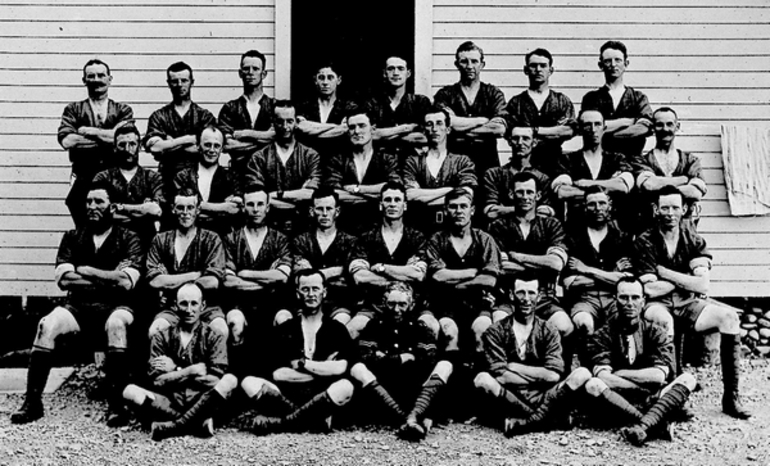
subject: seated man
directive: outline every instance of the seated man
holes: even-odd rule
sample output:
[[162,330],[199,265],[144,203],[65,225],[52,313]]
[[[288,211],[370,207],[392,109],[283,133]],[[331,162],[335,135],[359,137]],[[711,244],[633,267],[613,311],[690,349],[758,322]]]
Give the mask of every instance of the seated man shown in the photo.
[[[345,325],[351,321],[353,304],[357,301],[352,288],[348,283],[348,268],[356,248],[356,238],[338,229],[336,223],[340,211],[338,194],[329,188],[321,188],[313,192],[312,203],[312,214],[315,225],[313,229],[296,237],[292,242],[293,269],[295,273],[301,270],[310,268],[319,270],[324,276],[324,286],[326,295],[324,310],[329,313],[329,317]],[[291,312],[283,310],[276,314],[274,324],[278,325],[293,317]]]
[[[627,440],[639,446],[644,443],[648,435],[657,427],[662,427],[671,411],[682,408],[697,383],[692,374],[682,374],[666,386],[673,379],[674,359],[674,344],[663,328],[640,318],[645,303],[642,283],[635,277],[624,276],[617,281],[615,294],[618,310],[617,314],[588,341],[587,352],[594,377],[586,383],[585,388],[590,395],[596,398],[622,416],[624,426],[633,423],[633,427],[626,427],[620,432]],[[638,408],[649,398],[657,392],[656,401],[648,410]],[[601,411],[604,420],[610,417],[607,412]]]
[[245,175],[246,185],[261,184],[270,196],[270,203],[272,210],[270,223],[287,234],[303,231],[302,226],[295,223],[306,218],[305,208],[312,195],[313,190],[320,185],[322,174],[319,155],[316,151],[296,141],[296,111],[293,103],[286,100],[280,100],[275,103],[272,117],[275,137],[273,142],[252,156],[248,161]]
[[540,196],[537,207],[538,214],[544,216],[553,216],[555,212],[551,205],[550,192],[551,181],[549,177],[531,165],[531,156],[534,148],[538,143],[537,135],[532,128],[520,127],[513,127],[507,134],[507,140],[512,150],[511,158],[504,166],[491,168],[484,175],[483,193],[485,197],[484,214],[490,222],[502,217],[514,216],[516,210],[512,179],[518,172],[528,172],[535,175],[538,189]]
[[712,332],[717,330],[721,334],[720,355],[724,389],[722,401],[723,412],[738,419],[748,419],[752,414],[741,405],[739,387],[741,350],[739,318],[734,310],[703,299],[708,293],[712,257],[703,238],[691,228],[683,228],[681,224],[684,206],[684,196],[677,188],[670,186],[660,189],[655,207],[656,225],[638,237],[634,243],[634,264],[649,300],[644,317],[665,327],[670,335],[674,335],[674,318],[678,320],[677,328],[681,331]]
[[134,233],[114,224],[112,217],[112,187],[108,184],[91,186],[86,197],[86,225],[77,229],[66,232],[62,239],[56,259],[55,279],[58,286],[68,294],[66,301],[40,320],[30,356],[25,400],[21,408],[10,416],[13,424],[29,423],[43,417],[44,411],[41,397],[53,362],[53,351],[60,337],[81,332],[88,338],[106,334],[107,349],[105,365],[105,372],[109,386],[107,424],[111,426],[123,425],[127,422],[120,395],[128,380],[127,332],[134,319],[134,313],[129,306],[133,299],[130,293],[140,279],[142,251],[139,239]]
[[[459,328],[469,328],[481,317],[489,316],[494,299],[491,294],[501,271],[501,255],[495,240],[487,233],[471,227],[471,220],[474,214],[473,196],[462,188],[458,188],[445,195],[446,209],[449,221],[444,230],[433,235],[427,245],[428,275],[429,281],[426,285],[427,309],[431,312],[426,312],[419,318],[437,334],[439,329],[447,342],[446,351],[458,351]],[[476,333],[477,341],[481,333]]]
[[157,172],[147,169],[139,165],[139,154],[141,137],[137,128],[130,123],[116,128],[114,138],[114,153],[118,166],[99,172],[94,178],[93,183],[99,185],[106,183],[112,186],[116,198],[111,202],[114,206],[113,218],[116,223],[129,229],[138,235],[145,251],[156,234],[155,223],[161,219],[161,207],[164,203],[162,188],[162,180]]
[[228,366],[226,338],[200,322],[200,315],[205,306],[202,289],[196,283],[187,283],[177,290],[175,309],[181,318],[177,323],[153,335],[150,349],[149,374],[153,384],[152,391],[133,384],[127,386],[123,393],[125,400],[138,409],[143,422],[154,420],[151,427],[153,441],[177,436],[192,434],[208,437],[214,434],[212,418],[224,404],[229,395],[237,386],[238,382],[234,375],[226,374]]
[[591,334],[616,313],[614,285],[623,276],[630,275],[632,250],[631,239],[612,222],[612,205],[606,190],[598,186],[586,188],[585,217],[586,224],[575,228],[569,232],[566,242],[570,256],[563,277],[564,285],[569,299],[572,303],[571,317],[580,337]]
[[[350,264],[350,274],[358,288],[363,299],[363,306],[356,314],[348,325],[352,338],[356,339],[361,331],[371,319],[382,313],[380,298],[383,290],[395,281],[410,283],[414,289],[418,287],[425,277],[427,266],[424,255],[425,237],[418,231],[404,225],[403,218],[407,208],[406,199],[406,190],[402,184],[389,182],[382,188],[380,206],[382,221],[380,225],[361,236]],[[419,295],[415,292],[416,302],[420,302]]]
[[503,425],[507,437],[545,429],[550,418],[569,410],[576,391],[590,379],[590,372],[582,367],[575,369],[562,381],[562,375],[565,371],[558,332],[552,325],[535,316],[539,294],[538,278],[523,276],[516,279],[513,285],[514,304],[513,314],[494,324],[482,335],[488,370],[478,374],[474,380],[474,385],[483,392],[490,403],[488,407],[491,420],[497,422],[501,416],[505,419]]
[[265,337],[272,327],[272,321],[277,311],[287,305],[284,287],[291,272],[291,256],[288,239],[282,233],[267,226],[266,219],[270,209],[270,196],[260,185],[247,186],[244,196],[246,219],[246,225],[226,236],[224,242],[226,257],[225,279],[223,285],[227,292],[227,310],[226,319],[230,330],[231,344],[229,351],[231,368],[235,374],[242,374],[249,362],[244,343],[244,334],[247,327],[251,327],[253,334],[259,342]]
[[604,151],[601,142],[606,127],[602,114],[596,110],[582,110],[578,118],[578,125],[583,141],[582,150],[563,155],[552,184],[552,188],[559,200],[566,201],[567,205],[563,218],[566,222],[579,224],[581,220],[582,206],[585,196],[585,189],[591,186],[601,186],[607,190],[618,213],[624,210],[624,199],[634,185],[634,181],[630,166],[622,154]]
[[338,97],[338,87],[343,80],[337,65],[329,61],[322,61],[314,68],[313,81],[316,93],[315,97],[304,102],[297,106],[297,128],[299,132],[298,138],[303,144],[316,150],[320,155],[323,167],[327,166],[329,159],[345,148],[345,140],[348,131],[344,121],[349,104]]
[[373,147],[373,128],[369,114],[363,107],[354,107],[348,112],[346,120],[350,144],[329,161],[327,178],[325,184],[337,190],[341,201],[346,208],[342,222],[346,231],[357,234],[368,230],[376,224],[376,205],[379,199],[380,191],[387,181],[401,181],[395,155],[386,153]]
[[665,186],[674,186],[681,192],[685,200],[685,207],[684,218],[697,222],[699,215],[699,208],[698,203],[707,192],[707,187],[702,171],[700,159],[675,147],[675,138],[680,126],[676,112],[668,107],[661,107],[653,113],[653,126],[656,143],[655,148],[643,155],[636,157],[631,161],[636,179],[636,184],[642,195],[641,200],[642,204],[639,208],[641,215],[639,224],[646,225],[651,223],[654,217],[653,208],[657,192]]
[[430,235],[443,228],[444,214],[444,195],[456,188],[463,188],[473,194],[478,185],[474,165],[468,156],[449,153],[447,149],[447,136],[451,132],[449,114],[444,108],[432,107],[426,113],[423,120],[423,127],[428,140],[428,151],[423,155],[412,155],[407,159],[403,175],[409,201],[412,208],[409,215],[412,219],[412,223],[426,235]]
[[406,60],[398,56],[392,56],[386,59],[383,72],[384,84],[382,92],[378,93],[367,102],[367,106],[372,112],[373,123],[377,128],[374,133],[376,144],[387,152],[398,156],[400,168],[405,160],[414,151],[416,146],[425,144],[425,136],[420,130],[424,115],[430,106],[430,99],[424,95],[407,92],[407,82],[412,75],[412,71],[409,67]]
[[575,113],[572,101],[565,95],[550,88],[550,77],[554,72],[552,55],[547,49],[539,48],[526,54],[523,71],[528,79],[528,89],[510,99],[505,109],[509,133],[517,129],[530,129],[539,136],[539,144],[534,148],[533,163],[541,172],[551,175],[556,168],[562,152],[562,143],[574,137]]
[[258,415],[253,421],[252,432],[259,436],[272,432],[306,430],[313,421],[328,420],[335,408],[346,404],[352,398],[354,386],[345,377],[354,348],[347,329],[339,323],[329,318],[324,309],[326,293],[324,273],[316,269],[303,269],[295,275],[295,286],[299,307],[299,317],[281,324],[276,330],[273,355],[277,369],[273,372],[273,381],[251,376],[243,379],[241,386],[248,397],[259,402],[261,412],[272,408],[277,417]]
[[224,149],[230,156],[230,168],[237,179],[239,191],[247,185],[245,178],[247,165],[253,153],[262,149],[271,143],[275,134],[273,126],[273,107],[276,100],[264,93],[263,86],[267,73],[265,55],[256,50],[249,50],[241,55],[238,74],[242,82],[243,94],[239,97],[224,104],[219,113],[218,124],[227,135]]
[[216,232],[222,237],[230,232],[241,210],[243,203],[235,179],[227,169],[219,164],[219,160],[224,142],[224,136],[221,130],[214,126],[207,126],[197,135],[198,149],[198,164],[193,167],[184,169],[177,174],[174,182],[175,194],[183,190],[195,191],[201,200],[199,208],[200,212],[197,222],[197,226]]
[[209,306],[201,313],[201,321],[227,337],[228,329],[223,311],[217,304],[217,291],[224,277],[225,255],[221,239],[216,233],[197,227],[196,221],[200,211],[200,198],[191,190],[182,190],[174,197],[173,214],[176,218],[177,224],[175,229],[160,233],[154,238],[147,255],[146,263],[148,284],[160,294],[160,313],[156,315],[149,329],[150,339],[155,334],[170,326],[178,323],[180,317],[172,310],[178,288],[187,283],[194,282],[204,290]]
[[[562,342],[562,352],[565,359],[565,367],[570,367],[573,348],[572,341],[568,337],[573,333],[574,327],[566,311],[562,308],[556,295],[556,286],[558,275],[567,262],[567,254],[564,231],[560,222],[552,217],[541,217],[536,214],[536,205],[540,196],[535,175],[530,172],[519,172],[511,179],[515,200],[515,216],[498,219],[490,225],[489,232],[499,245],[503,255],[502,267],[503,273],[500,279],[509,289],[514,279],[522,274],[535,274],[541,288],[536,310],[538,317],[551,323],[560,333]],[[482,351],[481,344],[481,335],[492,323],[494,316],[481,316],[474,324],[474,330],[479,344],[478,351]],[[497,311],[511,312],[511,302],[501,304],[495,309],[498,319],[500,315]]]
[[[453,369],[452,364],[437,357],[436,337],[425,325],[418,321],[413,312],[415,302],[411,286],[402,282],[391,282],[383,296],[385,311],[366,327],[359,340],[360,361],[351,368],[351,377],[361,383],[364,390],[378,398],[386,407],[391,421],[402,424],[399,434],[406,439],[419,440],[424,438],[433,421],[427,416],[431,402],[439,390],[446,385]],[[408,413],[402,406],[414,406]]]

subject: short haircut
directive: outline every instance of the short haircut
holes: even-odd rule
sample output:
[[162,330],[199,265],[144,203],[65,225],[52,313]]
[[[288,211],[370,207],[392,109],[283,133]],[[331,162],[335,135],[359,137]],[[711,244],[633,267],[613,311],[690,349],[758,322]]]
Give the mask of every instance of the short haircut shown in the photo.
[[107,75],[111,75],[111,70],[108,64],[105,62],[99,59],[95,58],[87,61],[83,68],[83,75],[85,76],[87,66],[88,67],[94,65],[101,65],[105,67],[107,72]]
[[609,196],[607,189],[603,186],[595,185],[593,185],[586,188],[584,188],[584,191],[585,197],[589,196],[589,195],[601,193],[606,195]]
[[451,201],[459,199],[465,197],[469,199],[472,206],[474,201],[474,195],[467,190],[461,187],[457,187],[445,195],[445,205],[449,205]]
[[207,131],[213,131],[218,132],[222,137],[222,141],[224,145],[225,137],[224,132],[215,124],[209,124],[202,128],[196,135],[196,143],[200,144],[203,133]]
[[293,283],[294,281],[295,288],[298,288],[300,279],[304,277],[308,277],[316,275],[320,276],[322,279],[322,285],[326,288],[326,278],[324,274],[318,269],[312,268],[304,269],[298,271],[294,274],[294,278]]
[[534,181],[537,190],[539,191],[540,189],[539,183],[537,178],[532,172],[528,171],[521,171],[513,175],[510,182],[510,188],[515,188],[516,183],[525,183],[529,181]]
[[117,126],[114,132],[114,141],[116,142],[119,136],[130,134],[135,134],[140,141],[141,139],[141,135],[137,127],[132,123],[128,123],[121,125]]
[[581,110],[578,115],[577,120],[579,122],[581,122],[584,114],[590,112],[596,112],[600,114],[603,122],[607,122],[604,116],[601,111],[595,108],[584,108],[586,109],[581,109]]
[[193,80],[193,71],[190,65],[182,61],[180,61],[172,64],[168,67],[166,73],[167,73],[167,77],[170,76],[170,73],[178,73],[183,71],[188,70],[190,75],[190,80]]
[[602,55],[605,50],[610,49],[621,51],[623,55],[625,61],[627,58],[627,49],[623,42],[610,40],[604,43],[600,48],[600,60]]
[[411,69],[409,61],[401,55],[399,54],[388,54],[383,61],[384,63],[384,67],[387,67],[387,61],[392,58],[400,59],[401,60],[405,62],[406,66],[407,69]]
[[619,288],[620,284],[625,283],[631,284],[635,283],[639,284],[642,289],[642,295],[644,295],[644,285],[638,277],[634,275],[625,275],[620,278],[616,283],[615,289],[616,295]]
[[179,287],[176,294],[175,300],[178,299],[179,294],[181,290],[188,287],[192,287],[197,288],[201,297],[201,302],[205,301],[204,300],[204,292],[203,288],[196,282],[192,281],[184,284]]
[[528,65],[531,57],[535,55],[540,56],[547,58],[549,62],[549,66],[553,66],[553,58],[550,52],[543,48],[537,48],[533,50],[525,55],[525,65]]
[[355,116],[361,115],[365,115],[368,119],[370,124],[372,125],[374,124],[374,120],[372,112],[364,105],[353,104],[349,107],[345,113],[346,119],[347,120]]
[[401,292],[409,295],[410,299],[414,303],[414,292],[412,287],[409,283],[400,281],[391,281],[386,287],[385,291],[383,294],[383,298],[387,297],[389,293],[394,292]]
[[312,68],[312,74],[315,75],[323,68],[329,68],[339,77],[342,75],[340,66],[332,60],[328,59],[324,59],[319,61],[318,61],[316,65]]
[[504,139],[509,140],[512,136],[513,130],[517,128],[523,128],[531,130],[533,139],[536,139],[538,136],[537,127],[533,126],[521,126],[507,125],[505,131]]
[[104,190],[106,193],[111,203],[115,202],[117,198],[118,193],[115,187],[110,183],[106,180],[101,180],[96,182],[92,182],[89,187],[89,191]]
[[386,182],[380,191],[380,196],[381,200],[385,192],[389,190],[396,190],[402,193],[406,200],[406,187],[400,182],[391,180]]
[[474,51],[478,51],[480,54],[480,60],[484,63],[484,53],[482,48],[477,45],[472,41],[466,41],[461,44],[457,49],[455,55],[455,59],[458,60],[460,53]]
[[314,205],[316,200],[331,197],[334,199],[336,206],[339,206],[339,195],[333,188],[326,186],[321,186],[313,191],[311,198],[312,204]]
[[246,185],[243,191],[244,201],[245,201],[245,195],[263,192],[266,194],[268,203],[270,200],[270,194],[263,184],[259,183],[251,183]]
[[444,117],[445,124],[448,128],[451,124],[451,117],[449,113],[445,107],[433,104],[429,107],[425,113],[423,117],[423,125],[424,123],[424,119],[426,115],[430,114],[443,113]]
[[265,72],[266,63],[266,59],[265,55],[260,52],[256,50],[249,50],[241,55],[240,61],[240,65],[244,64],[243,63],[244,59],[249,58],[256,58],[260,59],[262,63],[262,68]]
[[202,201],[200,194],[195,190],[189,187],[181,188],[177,193],[174,194],[174,198],[172,201],[172,206],[176,205],[176,197],[195,197],[196,201],[196,206],[200,205]]
[[656,115],[660,113],[664,113],[667,112],[672,113],[675,117],[675,118],[678,122],[678,115],[674,109],[670,107],[660,107],[654,111],[652,116],[654,121]]
[[278,108],[291,108],[295,110],[296,113],[296,107],[292,100],[284,99],[280,99],[275,101],[274,106],[274,110]]
[[670,185],[666,185],[657,192],[656,200],[656,204],[660,203],[659,202],[661,197],[665,196],[674,195],[678,195],[684,203],[684,197],[682,193],[675,187]]

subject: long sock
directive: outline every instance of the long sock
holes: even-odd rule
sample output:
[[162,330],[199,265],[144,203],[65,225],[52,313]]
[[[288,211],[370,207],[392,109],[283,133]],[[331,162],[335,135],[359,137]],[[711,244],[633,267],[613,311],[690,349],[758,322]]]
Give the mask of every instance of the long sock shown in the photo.
[[728,414],[739,419],[748,419],[752,415],[744,409],[740,400],[739,388],[741,352],[739,335],[733,335],[721,334],[720,353],[720,357],[722,369],[722,376],[724,389],[722,402],[724,411]]
[[125,348],[109,347],[105,359],[105,373],[110,389],[108,396],[108,401],[111,407],[119,406],[123,406],[122,393],[128,383],[129,375],[128,366],[129,368],[129,359]]
[[418,418],[426,412],[436,394],[445,383],[438,374],[433,374],[425,383],[421,391],[416,400],[414,407],[407,417],[411,417]]
[[30,359],[27,377],[27,388],[26,395],[29,400],[40,400],[41,396],[46,384],[53,362],[53,355],[50,349],[34,346],[30,355]]
[[388,418],[394,418],[393,421],[402,421],[406,415],[400,406],[385,388],[376,380],[374,380],[364,388],[372,391],[385,405],[388,409],[389,414]]
[[666,415],[674,410],[683,406],[690,394],[690,390],[682,384],[678,383],[672,386],[650,409],[641,419],[639,423],[648,431],[664,420]]
[[297,406],[287,398],[279,391],[271,387],[267,384],[264,384],[254,398],[258,401],[256,403],[259,408],[266,407],[274,408],[277,413],[282,416],[292,412],[297,409]]
[[161,418],[163,421],[174,420],[178,418],[183,414],[173,408],[166,398],[156,397],[154,401],[148,396],[140,406],[139,405],[138,411],[141,421],[146,423]]
[[152,434],[153,440],[160,440],[171,437],[185,434],[195,427],[202,424],[208,418],[224,403],[225,399],[216,389],[210,389],[202,395],[196,403],[181,416],[174,421],[170,422],[154,423],[152,427]]
[[283,423],[286,428],[297,428],[303,422],[309,419],[316,418],[324,418],[328,416],[334,408],[335,404],[328,395],[326,390],[313,398],[304,405],[298,408],[283,419]]
[[638,422],[642,419],[643,415],[637,408],[630,403],[622,396],[610,388],[606,388],[602,393],[600,397],[626,415],[633,421]]
[[530,406],[525,403],[514,393],[510,391],[503,387],[501,387],[501,391],[498,398],[505,401],[509,406],[515,410],[516,414],[524,416],[531,416],[534,412]]

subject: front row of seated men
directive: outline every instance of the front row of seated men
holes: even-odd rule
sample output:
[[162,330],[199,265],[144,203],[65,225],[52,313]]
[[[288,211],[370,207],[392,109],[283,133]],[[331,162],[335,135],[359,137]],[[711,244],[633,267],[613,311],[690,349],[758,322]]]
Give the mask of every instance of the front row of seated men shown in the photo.
[[[486,356],[475,385],[517,407],[505,424],[510,435],[540,427],[551,412],[561,412],[574,391],[585,385],[587,393],[617,405],[635,419],[624,435],[641,443],[667,410],[680,402],[694,383],[690,378],[679,379],[644,416],[616,395],[630,389],[663,383],[673,377],[670,356],[650,357],[650,366],[641,366],[657,337],[670,345],[674,318],[698,332],[720,330],[725,413],[747,419],[738,397],[740,350],[736,317],[731,311],[699,298],[708,285],[710,257],[702,238],[689,228],[681,228],[682,196],[678,190],[662,191],[657,202],[658,225],[640,237],[630,260],[640,280],[605,273],[627,269],[627,258],[604,264],[604,273],[572,261],[577,281],[592,278],[615,286],[614,306],[606,306],[607,322],[594,335],[582,364],[593,367],[593,379],[587,368],[577,368],[560,381],[573,362],[561,353],[570,336],[559,327],[564,312],[548,289],[568,257],[558,228],[535,214],[538,186],[530,173],[520,173],[512,181],[517,208],[508,225],[492,225],[492,236],[469,225],[474,212],[472,194],[461,188],[444,196],[449,225],[419,248],[398,220],[404,209],[405,188],[391,182],[380,191],[383,214],[379,252],[360,251],[353,239],[336,230],[337,194],[321,188],[312,194],[316,228],[295,240],[292,260],[286,259],[287,240],[263,224],[270,199],[264,189],[249,189],[244,197],[249,223],[222,242],[217,234],[195,227],[201,201],[192,192],[182,191],[173,199],[177,228],[155,236],[146,259],[147,285],[162,295],[160,311],[151,325],[151,375],[158,393],[127,384],[126,356],[128,330],[142,301],[131,290],[141,283],[142,259],[140,238],[114,221],[113,188],[109,183],[92,185],[87,197],[87,225],[64,235],[57,260],[56,282],[69,293],[67,303],[41,319],[32,351],[24,406],[11,416],[14,423],[30,422],[43,416],[42,394],[52,362],[52,350],[61,335],[105,328],[108,346],[105,370],[110,387],[108,425],[126,422],[123,396],[149,411],[162,410],[171,421],[153,426],[155,439],[184,432],[206,432],[200,426],[240,383],[248,396],[277,409],[253,420],[255,432],[297,429],[305,418],[326,417],[330,409],[349,400],[354,387],[346,375],[383,401],[400,424],[405,438],[422,438],[431,423],[429,403],[450,377],[460,347],[469,348],[462,333],[476,333],[476,349]],[[252,376],[247,366],[256,363],[242,346],[244,331],[251,324],[265,333],[277,305],[277,342],[265,352],[273,381]],[[351,267],[360,282],[374,287],[362,300],[350,298],[355,288],[344,288],[326,305],[327,295]],[[588,240],[598,254],[609,231],[597,213],[587,227]],[[351,303],[350,314],[363,302],[367,321],[353,332],[341,324],[351,322],[340,303]],[[413,381],[423,381],[421,389],[401,397],[401,384],[391,382],[394,371],[399,378],[413,372]],[[294,268],[294,281],[299,313],[280,285],[288,280],[290,263]],[[638,316],[643,312],[644,319],[662,324],[664,336],[648,337]],[[588,197],[592,209],[601,212],[608,196],[599,188]],[[493,306],[498,277],[509,298]],[[402,309],[417,309],[406,314],[411,330],[399,328]],[[237,339],[228,351],[227,338],[230,328]],[[627,307],[634,305],[636,314],[625,323]],[[358,336],[360,356],[351,342],[351,332]],[[223,293],[218,285],[223,282],[238,293]],[[498,229],[515,235],[493,236]],[[415,402],[409,413],[401,406]]]

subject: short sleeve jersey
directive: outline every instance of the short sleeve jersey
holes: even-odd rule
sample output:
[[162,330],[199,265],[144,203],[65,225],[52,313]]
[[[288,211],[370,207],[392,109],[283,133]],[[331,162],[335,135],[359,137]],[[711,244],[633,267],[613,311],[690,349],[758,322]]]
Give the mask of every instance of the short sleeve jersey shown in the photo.
[[[342,360],[351,361],[355,356],[355,346],[346,327],[336,320],[324,316],[320,327],[316,335],[316,347],[312,357],[313,361]],[[289,320],[280,325],[275,329],[274,352],[273,351],[275,368],[290,367],[292,360],[301,359],[305,357],[304,348],[304,338],[302,329],[301,318],[297,317]]]
[[[618,269],[617,264],[622,259],[631,259],[632,253],[632,243],[630,237],[625,233],[618,229],[615,223],[608,223],[607,228],[607,234],[600,244],[598,250],[593,246],[586,227],[582,225],[569,231],[566,242],[570,257],[575,257],[588,266],[597,268],[604,271],[631,271],[626,269]],[[614,286],[597,280],[593,288],[609,292],[614,291]],[[573,269],[566,269],[562,272],[564,278],[578,274]]]
[[[603,86],[596,90],[589,91],[582,99],[581,110],[597,110],[608,120],[623,118],[630,118],[636,122],[651,126],[653,112],[646,94],[627,86],[616,109],[614,106],[612,98],[607,87]],[[641,154],[645,144],[646,137],[640,137],[619,139],[610,134],[605,134],[602,143],[604,150],[608,152],[618,152],[630,158]]]
[[[249,113],[247,101],[244,95],[226,103],[220,111],[218,120],[220,128],[228,135],[232,135],[235,130],[247,130],[266,131],[270,129],[272,125],[273,111],[275,99],[263,94],[258,102],[260,109],[255,121]],[[255,151],[250,149],[245,151],[239,150],[229,150],[231,158],[238,160],[245,160]],[[263,149],[260,146],[257,150]]]
[[519,345],[513,329],[514,317],[511,315],[500,321],[493,324],[482,336],[484,351],[490,372],[497,377],[507,371],[508,363],[517,363],[545,368],[561,375],[565,370],[559,333],[553,325],[541,319],[535,317],[530,335],[526,343],[524,357],[520,356],[518,351]]
[[478,185],[474,164],[467,156],[448,153],[435,178],[427,167],[426,155],[413,155],[408,158],[403,171],[404,185],[408,188],[434,189],[444,187],[469,187],[475,190]]
[[372,156],[369,164],[365,172],[362,181],[358,179],[357,171],[355,163],[351,154],[344,154],[340,153],[334,156],[329,164],[326,179],[326,184],[336,189],[341,189],[347,185],[374,185],[387,182],[401,182],[401,177],[398,170],[398,163],[396,158],[393,154],[386,153],[381,150],[375,150]]
[[529,166],[519,171],[509,163],[501,167],[495,167],[487,170],[484,177],[483,190],[485,202],[485,207],[496,205],[510,207],[514,205],[514,198],[512,178],[521,171],[531,172],[536,178],[537,188],[541,195],[538,205],[544,205],[551,206],[552,202],[550,194],[551,181],[549,177],[535,168]]
[[461,257],[453,246],[449,232],[445,231],[438,232],[431,237],[427,245],[426,255],[428,260],[428,274],[432,275],[439,270],[446,268],[451,269],[461,269],[474,268],[479,270],[479,274],[484,274],[496,277],[501,273],[501,262],[500,251],[494,239],[489,234],[473,227],[471,231],[472,242],[465,254]]
[[[145,143],[155,136],[165,140],[167,137],[176,138],[187,135],[196,135],[207,126],[216,124],[216,119],[212,113],[193,102],[184,116],[180,116],[174,107],[173,103],[168,104],[152,113],[149,119],[147,131],[145,138]],[[195,155],[180,149],[165,154],[159,165],[159,171],[163,174],[171,172],[172,176],[183,167],[195,165],[196,161]]]
[[300,189],[315,189],[320,185],[322,174],[319,154],[315,150],[296,142],[292,153],[284,164],[278,155],[275,144],[271,144],[255,154],[250,159],[247,165],[246,174],[247,185],[252,184],[262,185],[268,192],[285,191]]

